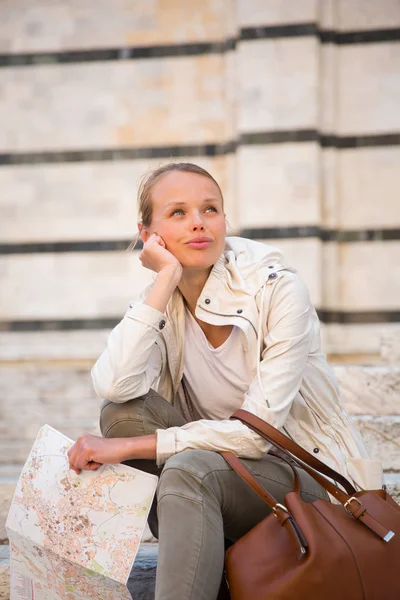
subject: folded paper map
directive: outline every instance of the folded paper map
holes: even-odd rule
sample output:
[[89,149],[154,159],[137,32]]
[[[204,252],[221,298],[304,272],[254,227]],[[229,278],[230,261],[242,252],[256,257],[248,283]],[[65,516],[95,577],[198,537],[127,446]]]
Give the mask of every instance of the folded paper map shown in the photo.
[[67,453],[74,442],[46,424],[41,428],[19,479],[6,523],[11,549],[11,600],[132,600],[126,584],[137,553],[157,484],[157,477],[123,465],[104,465],[96,471],[82,471],[80,475],[69,469]]

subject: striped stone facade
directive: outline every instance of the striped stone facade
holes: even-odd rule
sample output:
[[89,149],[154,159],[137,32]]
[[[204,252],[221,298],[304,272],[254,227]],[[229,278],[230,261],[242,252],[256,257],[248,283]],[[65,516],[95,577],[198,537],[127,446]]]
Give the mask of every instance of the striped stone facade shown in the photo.
[[[384,334],[400,328],[400,215],[396,177],[400,163],[400,33],[400,8],[397,0],[273,0],[235,0],[127,2],[102,0],[94,6],[73,0],[48,3],[18,0],[0,6],[3,29],[0,41],[0,111],[2,126],[0,133],[0,268],[3,290],[0,301],[1,331],[25,331],[30,337],[43,330],[99,330],[118,321],[132,295],[147,279],[136,258],[123,252],[136,230],[135,197],[139,176],[149,168],[172,159],[188,158],[210,169],[223,187],[232,232],[280,246],[308,283],[323,322],[326,350],[333,354],[378,354]],[[24,358],[16,337],[15,359]]]
[[400,214],[398,182],[400,159],[400,4],[398,0],[151,0],[99,0],[90,3],[77,0],[16,0],[0,4],[0,339],[0,464],[22,463],[39,425],[46,421],[74,437],[83,429],[96,428],[98,405],[90,386],[88,369],[104,347],[108,330],[121,319],[132,296],[147,283],[150,274],[141,268],[136,252],[124,252],[136,232],[135,193],[142,173],[169,160],[188,159],[207,168],[222,184],[231,232],[279,246],[306,281],[322,321],[324,348],[335,361],[375,363],[375,367],[337,366],[346,404],[357,419],[375,456],[383,456],[387,473],[399,473],[399,385],[400,281]]

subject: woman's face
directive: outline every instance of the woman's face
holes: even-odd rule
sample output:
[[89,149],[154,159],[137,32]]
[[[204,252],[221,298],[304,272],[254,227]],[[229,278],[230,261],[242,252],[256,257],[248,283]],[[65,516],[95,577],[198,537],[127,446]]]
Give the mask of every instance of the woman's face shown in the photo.
[[205,176],[194,173],[178,171],[171,171],[163,175],[154,185],[151,191],[153,214],[150,228],[142,227],[141,235],[144,243],[152,233],[156,233],[164,240],[167,249],[177,258],[184,268],[194,268],[199,269],[211,267],[218,259],[222,253],[225,245],[226,225],[222,198],[218,188],[212,180]]

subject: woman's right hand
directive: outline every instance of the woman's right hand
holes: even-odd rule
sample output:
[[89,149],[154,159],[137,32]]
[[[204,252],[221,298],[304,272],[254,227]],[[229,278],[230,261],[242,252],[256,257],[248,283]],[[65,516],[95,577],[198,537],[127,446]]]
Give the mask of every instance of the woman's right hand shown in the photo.
[[157,234],[154,232],[144,244],[141,253],[139,254],[139,258],[143,266],[157,273],[167,270],[175,273],[181,275],[182,271],[182,266],[176,257],[166,249],[165,241]]

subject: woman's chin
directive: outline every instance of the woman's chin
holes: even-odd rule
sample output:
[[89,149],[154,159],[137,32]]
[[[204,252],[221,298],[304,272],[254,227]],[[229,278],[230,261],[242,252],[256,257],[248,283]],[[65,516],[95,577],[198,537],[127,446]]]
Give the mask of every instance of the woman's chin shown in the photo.
[[182,254],[181,256],[176,255],[184,270],[185,269],[209,269],[216,263],[219,258],[221,253],[216,252],[216,248],[211,249],[199,250],[191,250]]
[[206,270],[211,268],[215,263],[217,259],[212,259],[211,257],[207,257],[203,256],[204,257],[196,257],[189,259],[186,257],[180,261],[184,270],[194,270],[192,269],[201,270]]

